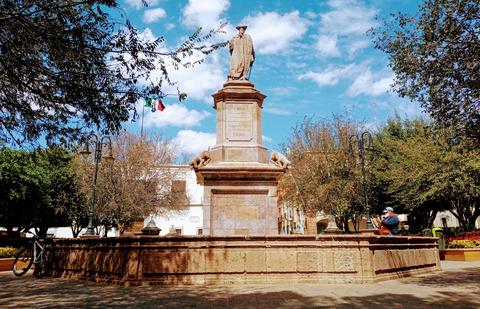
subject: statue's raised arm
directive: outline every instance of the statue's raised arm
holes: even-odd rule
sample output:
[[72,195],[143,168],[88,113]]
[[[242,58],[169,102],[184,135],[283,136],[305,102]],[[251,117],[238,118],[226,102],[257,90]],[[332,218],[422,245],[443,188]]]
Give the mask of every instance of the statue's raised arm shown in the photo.
[[248,80],[250,75],[251,68],[255,59],[255,54],[252,41],[251,36],[245,33],[247,25],[241,24],[236,27],[240,32],[229,41],[229,47],[231,56],[230,61],[230,67],[228,79],[231,80]]

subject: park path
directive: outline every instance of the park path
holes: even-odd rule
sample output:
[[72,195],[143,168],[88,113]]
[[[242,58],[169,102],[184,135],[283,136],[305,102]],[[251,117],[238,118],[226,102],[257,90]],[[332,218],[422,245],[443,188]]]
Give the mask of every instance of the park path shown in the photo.
[[224,308],[332,308],[480,308],[480,262],[443,262],[441,272],[372,284],[350,285],[345,284],[329,285],[291,285],[217,286],[193,286],[173,287],[157,286],[135,287],[123,287],[78,280],[54,279],[36,279],[30,274],[19,278],[15,277],[9,272],[0,272],[0,308]]

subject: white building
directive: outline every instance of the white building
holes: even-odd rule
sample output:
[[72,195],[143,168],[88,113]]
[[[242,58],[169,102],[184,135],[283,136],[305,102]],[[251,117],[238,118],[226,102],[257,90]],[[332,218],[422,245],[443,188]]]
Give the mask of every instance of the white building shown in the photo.
[[170,233],[175,233],[181,235],[203,235],[203,212],[202,208],[203,186],[197,184],[195,172],[187,165],[167,165],[160,168],[175,169],[174,178],[172,182],[172,188],[175,187],[181,190],[185,190],[188,200],[184,208],[180,210],[170,211],[145,218],[144,223],[145,227],[153,217],[157,227],[161,228],[160,235],[164,235]]
[[[442,211],[437,214],[434,221],[433,226],[436,227],[448,228],[452,227],[456,227],[460,226],[458,219],[450,212],[448,211]],[[475,227],[476,229],[480,229],[480,217],[478,217],[475,223]]]

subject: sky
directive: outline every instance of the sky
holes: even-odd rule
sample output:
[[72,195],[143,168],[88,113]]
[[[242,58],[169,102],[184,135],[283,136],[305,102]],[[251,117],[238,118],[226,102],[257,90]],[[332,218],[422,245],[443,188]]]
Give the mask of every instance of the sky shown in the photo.
[[[248,25],[247,32],[252,38],[256,54],[256,58],[250,78],[256,88],[267,96],[264,102],[262,118],[263,132],[263,144],[271,150],[279,150],[290,134],[294,126],[306,116],[328,118],[335,114],[344,114],[364,124],[366,128],[373,130],[395,115],[412,118],[424,115],[417,104],[399,97],[390,89],[394,76],[388,65],[387,55],[373,47],[372,39],[366,33],[370,28],[378,26],[378,18],[388,18],[390,14],[400,11],[414,14],[419,4],[419,0],[282,0],[148,0],[148,7],[143,6],[141,0],[121,0],[120,5],[129,20],[147,36],[153,38],[162,36],[166,39],[165,48],[174,48],[199,27],[210,29],[218,27],[222,22],[226,22],[225,33],[214,38],[216,42],[226,41],[236,34],[235,24],[244,23]],[[222,87],[227,78],[229,58],[228,48],[222,48],[207,57],[204,63],[191,69],[170,70],[170,78],[177,82],[180,90],[188,94],[188,99],[180,104],[175,96],[169,96],[164,99],[165,111],[152,113],[149,109],[145,109],[144,122],[144,132],[159,133],[175,142],[186,158],[215,145],[215,133],[216,113],[211,95]],[[141,120],[126,126],[127,130],[133,133],[140,133]],[[175,88],[167,89],[166,93],[177,93]],[[139,102],[140,111],[143,103]]]

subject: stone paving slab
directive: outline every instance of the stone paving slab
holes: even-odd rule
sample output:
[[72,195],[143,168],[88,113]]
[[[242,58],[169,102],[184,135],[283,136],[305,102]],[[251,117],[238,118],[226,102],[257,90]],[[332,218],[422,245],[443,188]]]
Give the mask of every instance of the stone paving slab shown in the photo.
[[36,279],[30,273],[23,277],[16,277],[10,272],[0,272],[0,308],[152,308],[329,308],[333,307],[338,308],[480,308],[480,262],[442,262],[442,271],[434,273],[373,284],[351,285],[344,284],[332,285],[290,285],[214,286],[188,286],[176,287],[166,286],[124,287],[78,280],[54,279]]

